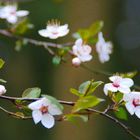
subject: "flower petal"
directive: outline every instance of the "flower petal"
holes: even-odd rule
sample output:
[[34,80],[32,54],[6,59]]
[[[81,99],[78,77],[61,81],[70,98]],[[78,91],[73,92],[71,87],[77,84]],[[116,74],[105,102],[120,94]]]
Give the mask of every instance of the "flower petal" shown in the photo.
[[48,128],[52,128],[54,125],[55,121],[53,116],[49,114],[44,114],[42,117],[42,118],[41,122],[44,127]]
[[109,77],[109,80],[113,82],[117,80],[117,81],[121,81],[122,79],[122,77],[116,75],[114,76]]
[[42,113],[38,110],[34,110],[32,113],[32,116],[35,123],[36,124],[41,121],[42,117]]
[[21,11],[17,11],[16,14],[19,18],[20,17],[27,16],[29,13],[29,11],[25,10],[19,10]]
[[136,106],[136,111],[135,112],[136,116],[140,119],[140,106],[138,106],[137,108]]
[[120,83],[120,85],[124,85],[130,87],[134,85],[134,81],[132,79],[128,78],[123,78]]
[[9,16],[7,19],[8,22],[13,24],[17,22],[17,20],[18,20],[16,16]]
[[135,108],[133,104],[131,103],[133,102],[128,102],[125,104],[126,108],[131,115],[133,115],[135,111]]
[[49,104],[48,110],[51,115],[58,115],[62,114],[62,111],[55,105],[51,104],[50,106]]
[[41,29],[43,30],[39,30],[38,32],[41,36],[46,37],[50,36],[49,35],[49,34],[46,29]]
[[121,86],[117,89],[122,93],[127,94],[131,92],[130,88],[126,86]]
[[108,95],[108,91],[117,92],[118,90],[119,89],[115,87],[110,83],[106,84],[105,83],[104,90],[103,88],[105,95]]

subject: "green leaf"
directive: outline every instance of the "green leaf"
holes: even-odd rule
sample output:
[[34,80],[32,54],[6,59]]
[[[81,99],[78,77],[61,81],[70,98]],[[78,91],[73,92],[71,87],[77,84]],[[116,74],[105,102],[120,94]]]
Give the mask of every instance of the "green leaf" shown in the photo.
[[87,96],[88,95],[92,94],[97,88],[98,87],[104,82],[101,81],[93,82],[93,80],[91,81],[87,81],[83,83],[79,86],[79,92],[82,93],[82,94]]
[[56,105],[60,110],[63,110],[64,108],[59,102],[56,98],[52,97],[53,96],[45,95],[43,93],[42,97],[46,97],[47,99],[51,101],[51,103]]
[[64,48],[60,48],[58,51],[59,56],[61,56],[61,57],[68,53],[69,50],[70,52],[70,47],[62,47]]
[[19,35],[20,34],[21,35],[25,33],[26,32],[28,31],[26,30],[33,28],[33,27],[32,23],[31,25],[28,19],[26,18],[24,18],[24,19],[20,21],[16,24],[15,23],[15,27],[14,25],[12,29],[10,30],[14,31],[12,32]]
[[2,68],[5,62],[4,60],[0,58],[0,70]]
[[116,102],[114,103],[118,103],[122,101],[123,95],[122,93],[118,92],[114,94],[113,94],[112,98],[114,99],[112,100]]
[[61,62],[61,57],[59,56],[54,56],[52,60],[52,63],[56,66],[60,64]]
[[79,90],[78,91],[83,94],[85,94],[89,88],[91,84],[91,81],[87,81],[83,83],[79,86]]
[[71,88],[70,91],[71,93],[77,96],[83,96],[83,94],[82,94],[77,90],[73,88]]
[[88,115],[74,114],[69,114],[65,115],[65,120],[72,122],[78,121],[76,120],[79,119],[79,118],[83,120],[85,122],[89,121],[88,120]]
[[95,81],[97,82],[93,82],[92,81],[91,86],[88,93],[86,94],[89,95],[91,94],[102,84],[104,83],[101,81]]
[[120,107],[117,112],[116,110],[114,113],[116,117],[120,119],[127,120],[128,118],[126,110],[124,108]]
[[79,30],[78,31],[79,36],[80,35],[82,39],[86,40],[91,37],[90,32],[88,29],[81,29]]
[[86,97],[81,97],[75,104],[73,108],[73,112],[77,112],[84,109],[89,109],[87,108],[93,107],[97,105],[104,100],[99,98],[98,98],[95,96],[84,96]]
[[132,78],[136,76],[138,72],[136,71],[132,71],[134,72],[123,73],[119,74],[123,77],[126,78]]
[[8,82],[2,79],[0,79],[0,82],[5,83],[6,83]]
[[41,89],[37,87],[33,87],[35,88],[29,88],[24,91],[22,95],[23,98],[36,98],[40,97],[41,91]]
[[100,32],[100,31],[102,28],[104,24],[103,21],[98,21],[94,23],[89,27],[90,36],[94,36],[95,35],[99,32]]

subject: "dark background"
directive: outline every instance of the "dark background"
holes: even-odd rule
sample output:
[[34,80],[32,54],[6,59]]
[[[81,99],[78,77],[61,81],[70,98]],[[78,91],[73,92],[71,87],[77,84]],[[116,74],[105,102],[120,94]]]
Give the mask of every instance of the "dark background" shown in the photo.
[[[88,26],[97,20],[103,20],[105,24],[103,31],[107,40],[112,40],[114,44],[114,52],[109,63],[103,64],[103,65],[99,63],[96,57],[87,65],[90,67],[103,69],[114,72],[120,72],[136,70],[140,69],[139,57],[140,47],[140,15],[139,17],[140,9],[140,0],[30,0],[28,3],[21,2],[19,6],[22,9],[26,9],[30,11],[30,18],[32,23],[34,23],[35,27],[27,36],[40,40],[45,40],[50,41],[39,36],[37,31],[45,27],[48,20],[53,19],[59,19],[62,24],[68,23],[71,30],[70,34],[63,38],[58,40],[59,43],[66,42],[71,40],[71,34],[79,28],[86,27]],[[24,89],[37,86],[41,88],[43,94],[51,94],[59,99],[72,100],[75,98],[68,92],[70,87],[76,87],[82,82],[90,79],[101,80],[107,80],[107,77],[103,77],[89,72],[81,68],[72,68],[71,63],[63,64],[57,67],[54,67],[51,62],[52,58],[45,49],[36,46],[28,45],[23,48],[21,52],[17,52],[13,49],[15,45],[13,40],[0,36],[0,56],[7,62],[1,72],[1,77],[9,82],[6,85],[7,91],[6,95],[13,96],[21,96]],[[95,140],[123,140],[127,139],[131,140],[132,138],[127,135],[124,131],[115,124],[100,116],[95,116],[87,123],[81,122],[75,125],[67,122],[57,122],[55,127],[49,130],[40,125],[34,125],[32,120],[24,121],[15,119],[8,116],[2,112],[0,112],[0,133],[1,139],[6,140],[12,139],[13,140],[55,140]],[[137,134],[139,131],[139,120],[135,117],[130,116],[129,121],[125,123],[132,127]],[[8,106],[7,102],[0,101],[4,106]],[[135,81],[139,85],[139,74]],[[99,96],[103,96],[103,92],[98,92]],[[13,109],[13,107],[10,103],[11,109]]]

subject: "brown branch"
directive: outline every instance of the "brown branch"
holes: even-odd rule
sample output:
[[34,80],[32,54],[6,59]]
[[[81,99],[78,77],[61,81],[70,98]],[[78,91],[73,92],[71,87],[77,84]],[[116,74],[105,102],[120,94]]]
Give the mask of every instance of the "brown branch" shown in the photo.
[[[140,140],[140,137],[138,136],[130,130],[131,129],[117,119],[112,116],[108,114],[107,115],[107,111],[101,111],[90,108],[86,110],[89,112],[87,114],[91,113],[95,113],[105,117],[112,121],[122,128],[123,130],[134,138],[138,140]],[[4,96],[0,96],[0,98],[6,100],[10,101],[14,103],[16,100],[25,101],[31,101],[29,102],[39,100],[39,98],[29,98],[31,99],[27,98],[20,98],[14,97]],[[60,103],[64,105],[73,106],[75,105],[75,102],[71,102],[59,100],[59,104]],[[2,110],[10,115],[16,115],[14,114],[13,113],[6,110],[2,108],[0,108]],[[25,119],[24,117],[23,119]]]

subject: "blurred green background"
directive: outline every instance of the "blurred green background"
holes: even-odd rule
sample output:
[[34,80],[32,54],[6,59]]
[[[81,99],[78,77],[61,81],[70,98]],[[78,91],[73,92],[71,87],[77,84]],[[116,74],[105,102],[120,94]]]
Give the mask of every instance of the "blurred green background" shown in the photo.
[[[101,65],[96,58],[92,60],[94,61],[88,64],[89,67],[94,68],[104,69],[108,71],[119,72],[135,70],[135,69],[139,70],[140,68],[139,58],[140,46],[140,15],[139,17],[140,9],[139,10],[140,0],[66,0],[30,0],[28,3],[21,2],[19,6],[22,9],[26,9],[30,11],[30,18],[32,23],[34,23],[35,27],[28,35],[29,37],[37,39],[50,41],[39,36],[37,31],[45,27],[48,20],[53,19],[59,19],[63,25],[63,23],[68,23],[71,31],[69,35],[57,41],[60,43],[70,41],[72,33],[76,31],[77,29],[88,26],[97,20],[103,20],[105,24],[103,31],[107,40],[113,40],[114,46],[114,52],[109,63]],[[19,53],[14,50],[15,43],[10,39],[6,39],[6,37],[0,36],[0,56],[7,62],[1,72],[1,77],[9,82],[6,84],[7,90],[7,95],[12,96],[20,96],[24,89],[37,86],[41,88],[43,94],[51,94],[59,99],[70,100],[76,99],[69,93],[69,87],[78,87],[78,85],[84,81],[91,79],[100,80],[102,79],[107,81],[107,77],[103,77],[89,72],[81,68],[73,68],[70,62],[66,64],[63,64],[57,67],[54,67],[51,62],[52,57],[48,53],[47,51],[40,47],[29,45],[25,46]],[[32,120],[24,121],[15,119],[8,116],[2,112],[0,112],[0,131],[1,139],[6,140],[48,140],[109,140],[131,140],[132,138],[126,134],[123,130],[105,118],[94,115],[87,124],[82,122],[75,125],[67,122],[57,122],[55,127],[49,130],[40,125],[34,125]],[[126,122],[138,133],[140,128],[139,121],[136,117],[129,117],[129,122]],[[104,96],[100,89],[97,96]],[[7,103],[0,101],[5,106],[10,106]],[[139,85],[139,76],[135,80]],[[13,107],[10,103],[11,109],[13,109]]]

